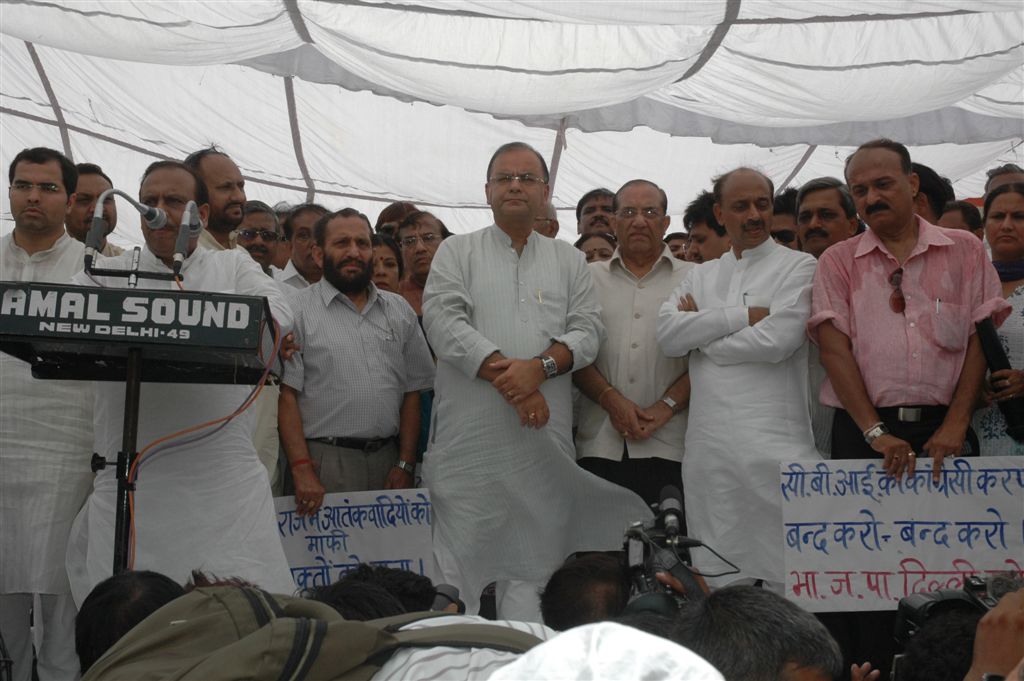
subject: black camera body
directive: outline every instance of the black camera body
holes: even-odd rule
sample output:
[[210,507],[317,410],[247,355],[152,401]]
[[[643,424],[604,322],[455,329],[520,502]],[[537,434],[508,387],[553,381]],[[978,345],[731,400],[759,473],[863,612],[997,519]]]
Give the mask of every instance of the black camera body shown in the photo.
[[965,610],[985,613],[997,604],[997,599],[989,593],[988,584],[984,579],[975,575],[966,576],[961,590],[948,589],[910,595],[901,599],[898,606],[895,636],[898,643],[903,647],[926,621],[940,614],[955,610]]
[[[654,519],[631,523],[624,534],[624,548],[631,587],[629,603],[626,608],[625,613],[650,612],[671,616],[688,600],[698,600],[704,597],[704,592],[690,568],[691,561],[689,548],[702,545],[699,541],[680,534],[682,514],[681,494],[676,488],[669,486],[662,490],[661,503],[653,506],[658,513]],[[682,585],[685,593],[681,594],[658,581],[654,576],[659,572],[665,572],[676,578]]]

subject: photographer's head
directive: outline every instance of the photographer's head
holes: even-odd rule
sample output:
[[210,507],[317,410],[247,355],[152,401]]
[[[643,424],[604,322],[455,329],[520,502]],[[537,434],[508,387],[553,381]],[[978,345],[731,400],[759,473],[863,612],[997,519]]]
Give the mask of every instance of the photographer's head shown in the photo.
[[594,553],[571,558],[561,567],[553,573],[540,596],[542,616],[545,624],[555,630],[562,631],[584,624],[608,620],[620,616],[627,605],[629,594],[629,576],[620,559],[608,554]]
[[836,642],[817,618],[781,596],[766,590],[750,586],[731,586],[712,592],[704,600],[687,602],[680,611],[673,639],[702,656],[718,669],[728,681],[826,681],[841,676],[843,659]]

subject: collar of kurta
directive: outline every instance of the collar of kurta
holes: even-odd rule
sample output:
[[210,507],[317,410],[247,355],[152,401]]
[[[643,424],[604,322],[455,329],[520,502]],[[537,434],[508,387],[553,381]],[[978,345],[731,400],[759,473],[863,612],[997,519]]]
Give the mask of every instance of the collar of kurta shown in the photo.
[[375,304],[379,296],[377,287],[371,281],[368,285],[368,296],[367,303],[360,312],[348,296],[342,293],[323,276],[314,286],[317,287],[320,295],[325,307],[329,307],[332,300],[336,299],[342,304],[348,307],[359,314],[366,314]]
[[734,251],[730,249],[727,254],[734,258],[740,263],[757,261],[767,256],[774,250],[781,247],[769,236],[765,241],[753,248],[743,250],[741,253],[741,258],[736,258]]
[[[926,251],[930,246],[948,246],[953,245],[954,241],[944,234],[943,229],[928,222],[918,215],[914,215],[918,225],[918,236],[915,246],[908,256],[907,260]],[[853,257],[861,257],[876,249],[891,258],[895,259],[876,234],[869,227],[862,235]]]
[[15,233],[12,229],[6,236],[13,251],[17,253],[22,257],[26,259],[42,259],[47,257],[53,253],[62,250],[72,244],[72,238],[66,231],[61,234],[49,248],[29,255],[15,240]]

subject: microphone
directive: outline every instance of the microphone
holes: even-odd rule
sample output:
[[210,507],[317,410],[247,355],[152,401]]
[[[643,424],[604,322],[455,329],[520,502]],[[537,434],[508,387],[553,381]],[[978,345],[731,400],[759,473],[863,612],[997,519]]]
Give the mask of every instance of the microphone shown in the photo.
[[91,273],[91,267],[96,255],[100,249],[105,230],[106,221],[103,216],[103,208],[105,200],[117,190],[111,189],[103,191],[97,200],[94,210],[94,214],[86,238],[85,263],[85,270]]
[[667,538],[679,537],[681,531],[683,514],[682,495],[679,489],[672,485],[665,485],[660,492],[659,511],[659,520],[663,523]]
[[150,229],[163,229],[167,224],[167,214],[161,209],[154,206],[147,206],[138,203],[133,200],[129,199],[140,213]]
[[[183,261],[188,255],[188,247],[191,237],[197,235],[202,225],[199,219],[197,203],[191,199],[186,205],[179,224],[172,265],[174,276],[178,276],[183,265]],[[167,216],[161,211],[164,221]]]

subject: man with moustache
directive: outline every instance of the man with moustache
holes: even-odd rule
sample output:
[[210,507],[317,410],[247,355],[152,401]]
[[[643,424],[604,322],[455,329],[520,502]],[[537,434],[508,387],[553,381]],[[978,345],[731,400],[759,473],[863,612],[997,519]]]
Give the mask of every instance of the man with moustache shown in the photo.
[[612,206],[615,194],[606,188],[596,188],[583,195],[576,206],[577,230],[578,235],[584,235],[594,232],[611,233],[611,221],[614,212]]
[[[863,233],[834,245],[821,255],[814,282],[813,315],[806,326],[811,339],[818,344],[827,379],[821,390],[821,401],[835,408],[831,458],[880,460],[887,473],[897,477],[914,472],[918,455],[933,458],[933,476],[939,478],[945,457],[961,455],[967,442],[976,455],[978,442],[969,426],[986,367],[974,323],[991,316],[998,325],[1009,313],[1010,307],[1002,297],[999,279],[979,240],[968,232],[941,229],[915,214],[915,196],[920,190],[907,147],[889,139],[877,139],[861,145],[846,161],[845,175],[857,209],[870,228]],[[894,651],[892,611],[833,615],[823,618],[842,647],[847,660],[870,659],[885,672]]]
[[[810,313],[811,281],[816,263],[811,256],[779,245],[771,237],[773,184],[764,174],[749,168],[738,168],[714,180],[715,217],[727,230],[733,247],[720,258],[693,268],[660,309],[656,338],[667,357],[689,356],[689,372],[692,388],[682,474],[686,490],[685,505],[689,532],[737,565],[741,573],[714,582],[717,587],[741,579],[765,581],[772,589],[781,589],[784,583],[779,464],[784,461],[821,459],[814,447],[807,405],[807,348],[805,325]],[[729,567],[705,550],[693,551],[694,562],[704,574],[727,571]]]
[[232,235],[238,246],[246,250],[260,266],[267,275],[274,276],[272,267],[276,254],[276,250],[282,236],[280,227],[275,212],[266,203],[254,200],[245,202],[243,210],[243,218],[238,228]]
[[285,268],[275,276],[275,280],[296,289],[303,289],[320,280],[323,272],[313,255],[314,241],[314,225],[323,216],[330,212],[324,207],[315,203],[305,203],[294,207],[283,224],[284,235],[291,244],[291,256]]
[[[76,165],[79,175],[78,184],[65,218],[65,224],[68,234],[84,244],[91,228],[96,202],[103,192],[112,188],[112,182],[99,166],[91,163],[81,163]],[[101,237],[101,255],[108,256],[118,255],[125,250],[107,241],[107,236],[115,229],[117,221],[117,213],[114,197],[110,195],[104,202],[102,214],[106,229]]]
[[350,207],[321,217],[314,226],[314,255],[323,272],[323,279],[289,297],[295,313],[295,340],[299,348],[286,365],[279,404],[279,431],[294,481],[297,509],[300,514],[316,513],[322,503],[324,493],[413,487],[420,422],[420,391],[432,387],[435,368],[415,314],[399,294],[379,290],[372,282],[372,230],[367,217]]
[[[72,522],[88,493],[92,477],[89,465],[93,428],[92,389],[87,382],[34,379],[28,362],[0,352],[0,632],[13,663],[12,678],[21,681],[33,679],[33,617],[37,633],[42,628],[42,641],[36,651],[38,678],[42,681],[75,678],[79,668],[74,646],[75,609],[63,563]],[[0,238],[0,274],[4,280],[64,284],[83,268],[84,246],[65,233],[64,218],[72,204],[78,176],[75,166],[59,151],[42,147],[20,150],[9,166],[9,202],[15,228]]]
[[582,254],[566,241],[547,238],[534,232],[534,219],[550,196],[547,165],[538,152],[520,141],[499,146],[487,166],[485,190],[495,223],[482,230],[445,239],[434,258],[423,299],[424,327],[438,360],[432,435],[424,460],[424,475],[434,509],[434,548],[443,581],[457,585],[471,613],[484,586],[495,580],[498,617],[540,622],[539,589],[570,553],[581,550],[613,550],[621,547],[623,519],[649,518],[649,509],[637,495],[583,471],[576,465],[572,441],[571,379],[568,374],[591,364],[605,334],[590,275]]
[[[254,412],[248,409],[193,444],[185,440],[142,460],[134,494],[134,570],[155,570],[183,583],[195,568],[240,578],[274,593],[289,593],[295,587],[281,546],[267,474],[252,443]],[[247,399],[252,386],[224,384],[142,383],[139,404],[138,442],[148,443],[234,412]],[[166,212],[167,228],[154,230],[142,223],[141,229],[145,242],[139,258],[139,271],[171,274],[178,229],[188,202],[195,201],[202,222],[209,216],[209,202],[205,186],[192,170],[178,161],[158,161],[146,168],[140,184],[139,202]],[[113,465],[96,473],[92,491],[72,528],[66,564],[75,601],[80,604],[96,584],[111,575],[117,482]],[[181,270],[184,290],[265,297],[283,333],[290,331],[292,316],[281,292],[246,252],[236,249],[217,251],[198,247],[198,236],[190,240]],[[124,383],[98,381],[95,385],[95,451],[112,461],[121,447],[125,399]],[[127,278],[81,274],[74,278],[76,284],[106,288],[127,288]],[[103,260],[104,268],[129,270],[133,252]],[[170,280],[144,279],[146,289],[172,291],[179,285]]]
[[[817,259],[830,246],[853,236],[859,225],[855,204],[849,190],[842,181],[831,177],[822,177],[810,180],[801,187],[796,198],[796,225],[801,249]],[[809,387],[808,402],[816,449],[825,454],[831,454],[832,423],[834,416],[834,408],[821,402],[820,392],[826,377],[824,368],[821,364],[817,345],[811,344],[809,348]]]
[[573,382],[584,394],[576,439],[578,463],[588,471],[637,493],[649,503],[660,502],[660,490],[669,483],[682,490],[681,465],[690,389],[686,357],[666,357],[659,348],[654,334],[658,308],[694,265],[675,258],[662,239],[671,219],[667,214],[667,198],[660,186],[645,180],[632,180],[616,193],[614,227],[619,246],[610,261],[592,263],[590,268],[607,335],[593,364],[573,373]]
[[688,232],[689,238],[685,255],[686,259],[697,264],[717,259],[730,250],[731,245],[730,238],[726,230],[715,217],[714,208],[715,199],[711,192],[703,191],[686,207],[683,216],[683,223]]
[[237,245],[231,235],[242,220],[246,197],[244,189],[245,182],[238,167],[229,156],[214,146],[191,153],[183,162],[204,182],[209,198],[210,213],[209,220],[199,239],[199,246],[216,250],[230,249]]

